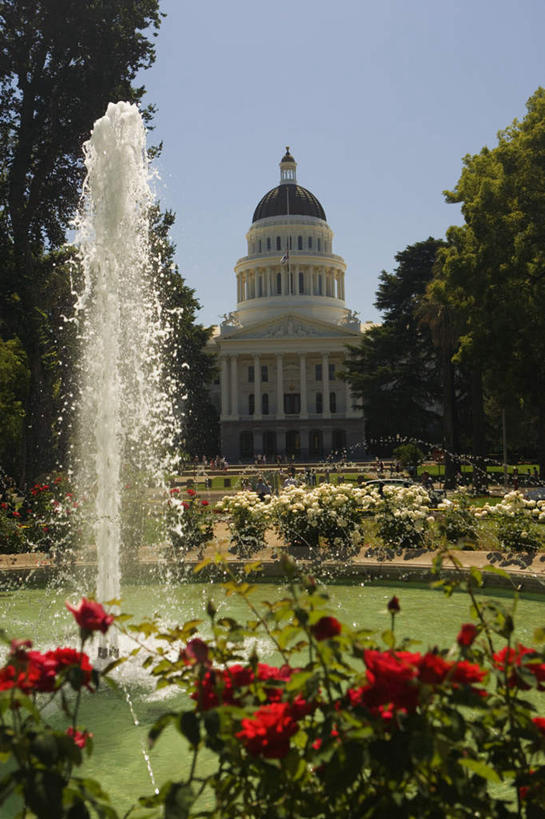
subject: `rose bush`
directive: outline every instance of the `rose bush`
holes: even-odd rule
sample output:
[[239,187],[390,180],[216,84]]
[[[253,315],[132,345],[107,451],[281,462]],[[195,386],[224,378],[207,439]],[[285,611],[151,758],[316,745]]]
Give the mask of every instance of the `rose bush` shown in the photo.
[[188,488],[184,494],[177,486],[170,490],[167,502],[167,528],[171,546],[171,555],[176,563],[188,553],[196,551],[200,559],[207,544],[213,537],[214,516],[209,502],[205,499],[201,499],[196,491],[192,488]]
[[242,558],[250,557],[262,549],[265,545],[265,533],[271,522],[271,505],[261,500],[254,490],[242,490],[233,495],[223,497],[216,505],[215,510],[224,517],[227,522],[230,534],[232,551]]
[[475,509],[475,515],[478,520],[491,519],[495,525],[497,538],[501,548],[515,551],[526,550],[533,551],[543,547],[544,537],[540,527],[534,525],[545,523],[545,501],[538,501],[526,499],[522,492],[515,490],[506,494],[499,504],[486,504],[480,509]]
[[373,509],[377,535],[385,545],[391,548],[421,548],[427,546],[427,535],[430,528],[434,523],[434,518],[430,513],[430,497],[423,487],[416,485],[405,487],[385,484],[375,502]]
[[300,487],[289,487],[279,494],[271,503],[271,511],[274,527],[287,544],[291,546],[305,546],[315,550],[315,556],[334,557],[342,558],[358,553],[363,543],[363,514],[364,498],[368,497],[367,491],[348,484],[335,485],[324,483],[311,490]]
[[[85,758],[93,751],[92,734],[77,724],[82,691],[93,693],[98,689],[100,676],[83,649],[92,632],[98,630],[104,633],[113,622],[113,617],[105,612],[99,603],[83,599],[78,607],[69,606],[81,628],[81,648],[60,647],[44,652],[33,650],[31,640],[7,640],[8,652],[4,665],[0,669],[0,753],[4,767],[0,776],[0,814],[4,815],[2,807],[11,797],[19,798],[22,808],[19,816],[36,816],[45,819],[78,819],[93,816],[115,819],[119,816],[98,783],[77,773]],[[46,718],[51,709],[46,710],[54,698],[59,698],[67,723],[65,728],[53,728]]]

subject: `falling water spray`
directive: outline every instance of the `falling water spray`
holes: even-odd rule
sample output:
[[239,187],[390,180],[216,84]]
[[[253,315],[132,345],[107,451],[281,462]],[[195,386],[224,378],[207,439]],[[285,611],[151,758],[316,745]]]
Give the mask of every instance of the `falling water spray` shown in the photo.
[[140,503],[145,504],[145,491],[160,486],[169,464],[176,427],[173,410],[174,384],[165,374],[162,354],[171,332],[160,309],[158,264],[150,257],[149,220],[152,199],[144,126],[136,105],[123,102],[109,105],[106,114],[95,123],[90,140],[84,146],[86,175],[77,227],[81,282],[76,311],[81,347],[77,472],[79,488],[89,499],[92,510],[89,528],[96,544],[98,568],[96,591],[99,600],[108,601],[120,596],[120,553],[125,526],[122,520],[125,492],[141,492]]

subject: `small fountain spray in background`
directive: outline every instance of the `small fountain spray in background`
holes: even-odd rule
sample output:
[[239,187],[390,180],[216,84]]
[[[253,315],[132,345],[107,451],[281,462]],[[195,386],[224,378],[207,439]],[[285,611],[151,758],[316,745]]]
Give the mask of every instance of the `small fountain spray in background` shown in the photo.
[[160,285],[159,267],[150,256],[149,215],[153,200],[150,188],[145,129],[137,106],[124,102],[109,105],[105,116],[95,122],[90,140],[84,146],[87,173],[76,231],[83,279],[76,309],[82,353],[81,361],[76,478],[79,490],[91,500],[90,534],[96,544],[98,569],[96,594],[103,602],[120,596],[120,552],[122,548],[124,492],[141,493],[139,500],[143,507],[147,487],[161,487],[166,472],[172,469],[172,443],[176,430],[172,399],[175,387],[165,372],[161,354],[171,332],[161,313],[158,289]]

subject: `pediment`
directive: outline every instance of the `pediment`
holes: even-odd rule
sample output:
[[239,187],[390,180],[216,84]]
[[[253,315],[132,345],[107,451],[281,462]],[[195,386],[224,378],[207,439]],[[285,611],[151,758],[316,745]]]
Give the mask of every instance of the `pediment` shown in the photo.
[[343,338],[360,334],[352,328],[323,321],[303,318],[289,314],[275,319],[257,323],[238,328],[229,328],[228,339],[265,339],[302,338]]

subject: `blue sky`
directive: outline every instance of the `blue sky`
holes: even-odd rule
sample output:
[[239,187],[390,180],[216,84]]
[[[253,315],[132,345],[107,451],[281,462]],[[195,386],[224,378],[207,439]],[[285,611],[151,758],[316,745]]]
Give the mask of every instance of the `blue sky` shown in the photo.
[[545,81],[545,3],[541,0],[336,0],[295,0],[281,5],[245,0],[202,0],[192,3],[162,0],[161,7],[167,15],[157,39],[157,63],[139,78],[147,87],[146,101],[158,106],[152,142],[164,141],[164,152],[156,164],[160,175],[156,190],[163,205],[176,211],[177,223],[172,235],[181,272],[203,305],[198,319],[205,324],[217,323],[221,314],[235,308],[236,295],[233,265],[246,251],[245,235],[260,197],[279,182],[278,164],[287,144],[298,162],[298,181],[319,197],[335,235],[333,250],[347,261],[346,305],[358,311],[362,320],[380,320],[373,303],[379,271],[393,269],[395,253],[429,236],[443,237],[448,226],[461,221],[458,206],[445,204],[441,191],[455,186],[465,155],[495,144],[497,131],[524,115],[526,99]]

